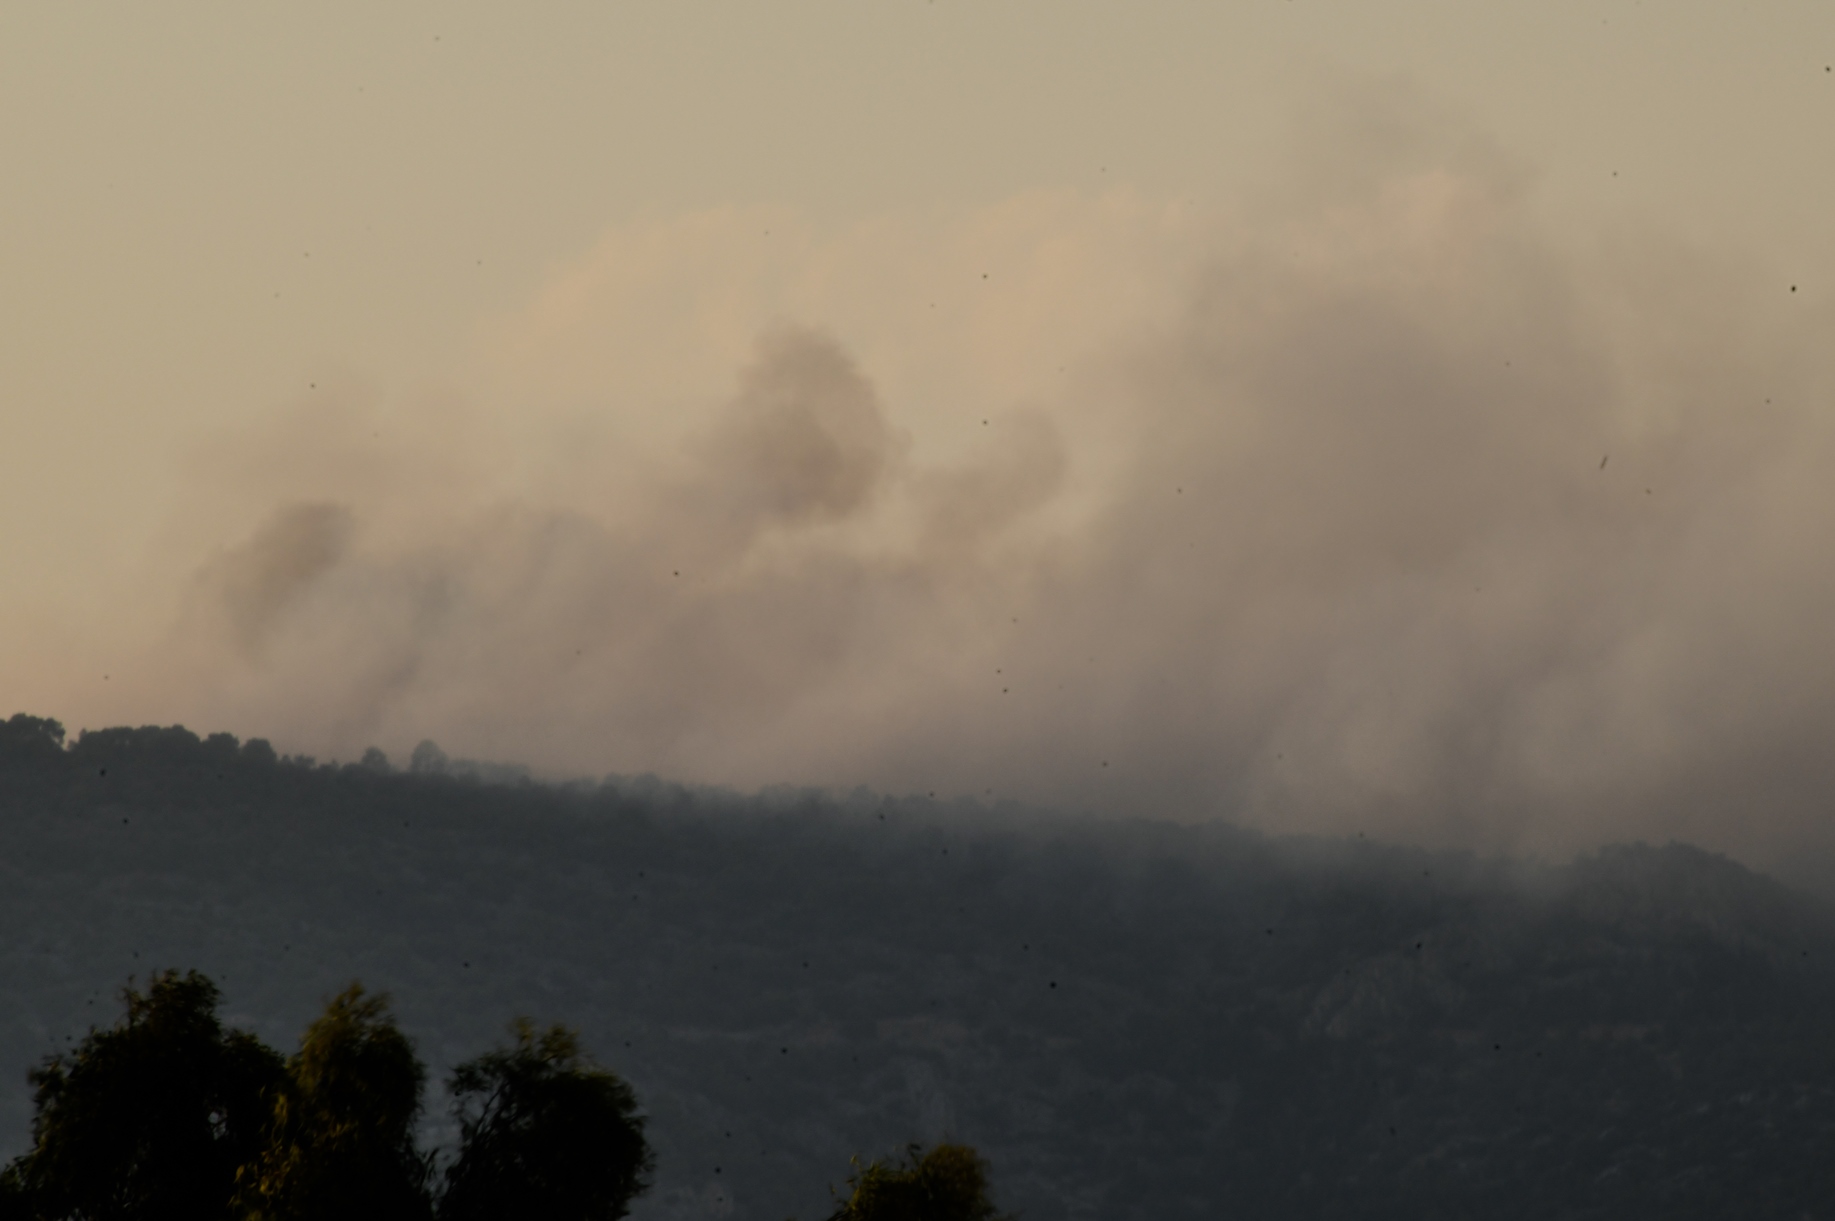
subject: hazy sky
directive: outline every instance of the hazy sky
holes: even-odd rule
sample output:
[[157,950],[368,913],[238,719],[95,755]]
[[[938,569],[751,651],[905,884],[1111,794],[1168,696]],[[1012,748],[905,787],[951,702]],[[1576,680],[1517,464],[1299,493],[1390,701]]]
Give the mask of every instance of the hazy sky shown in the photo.
[[930,789],[1320,829],[1368,827],[1487,845],[1679,834],[1751,855],[1835,843],[1833,564],[1835,421],[1835,10],[1824,4],[925,4],[5,7],[0,26],[0,689],[12,705],[79,725],[184,721],[339,758],[434,737],[453,753],[528,760],[555,773],[656,770],[692,780]]

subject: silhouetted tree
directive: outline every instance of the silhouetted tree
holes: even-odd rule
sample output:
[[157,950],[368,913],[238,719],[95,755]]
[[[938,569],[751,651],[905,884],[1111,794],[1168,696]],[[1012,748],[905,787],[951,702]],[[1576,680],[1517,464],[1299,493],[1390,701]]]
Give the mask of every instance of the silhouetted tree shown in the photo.
[[54,719],[37,717],[17,712],[6,721],[0,721],[0,753],[17,753],[35,759],[42,759],[62,754],[64,749],[65,731],[61,723]]
[[972,1147],[942,1142],[925,1153],[919,1144],[909,1146],[903,1164],[873,1160],[850,1179],[851,1193],[828,1221],[999,1221],[1000,1215],[988,1197],[988,1164]]
[[0,1221],[36,1221],[31,1193],[24,1180],[23,1159],[17,1159],[0,1172]]
[[458,1066],[448,1081],[461,1131],[461,1150],[448,1172],[438,1211],[441,1221],[504,1221],[535,1216],[551,1221],[615,1221],[627,1214],[629,1202],[646,1189],[653,1163],[633,1092],[618,1076],[593,1064],[581,1049],[575,1033],[559,1025],[539,1034],[525,1019],[514,1024],[515,1043]]
[[409,770],[413,775],[435,775],[444,773],[449,761],[447,755],[432,740],[422,740],[413,750],[410,757]]
[[12,1215],[90,1221],[189,1218],[205,1221],[228,1217],[237,1168],[257,1152],[265,1126],[266,1096],[285,1072],[280,1057],[248,1033],[224,1030],[217,1018],[218,990],[199,972],[154,974],[145,992],[125,988],[126,1015],[113,1029],[92,1031],[73,1051],[50,1057],[28,1077],[35,1088],[33,1147],[6,1172]]
[[251,1217],[271,1221],[305,1221],[310,1218],[338,1218],[353,1221],[409,1221],[432,1216],[425,1186],[428,1166],[413,1145],[425,1075],[410,1042],[393,1023],[385,996],[370,996],[355,982],[332,1001],[304,1035],[299,1052],[287,1062],[287,1081],[273,1093],[269,1143],[241,1173],[238,1199]]
[[386,753],[379,748],[371,746],[364,753],[357,766],[361,770],[381,775],[392,775],[395,770]]

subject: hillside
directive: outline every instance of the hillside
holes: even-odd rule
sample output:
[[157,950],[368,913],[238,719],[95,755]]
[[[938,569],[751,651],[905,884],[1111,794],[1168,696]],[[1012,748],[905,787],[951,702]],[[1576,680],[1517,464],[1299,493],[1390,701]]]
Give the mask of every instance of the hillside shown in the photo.
[[[1357,842],[1280,841],[1225,827],[1059,819],[1010,808],[785,792],[746,797],[621,778],[567,788],[440,771],[279,759],[265,744],[171,729],[104,730],[64,744],[54,724],[15,716],[0,735],[0,1148],[22,1150],[30,1117],[24,1070],[49,1050],[116,1015],[115,989],[156,966],[199,967],[223,985],[229,1018],[285,1049],[326,997],[353,978],[393,992],[403,1024],[436,1074],[494,1042],[512,1015],[566,1022],[636,1087],[651,1116],[659,1180],[636,1217],[818,1218],[850,1157],[952,1134],[990,1155],[998,1201],[1029,1219],[1218,1217],[1690,1217],[1835,1216],[1835,925],[1821,907],[1730,861],[1684,846],[1616,846],[1557,869]],[[432,1098],[426,1140],[448,1137]]]

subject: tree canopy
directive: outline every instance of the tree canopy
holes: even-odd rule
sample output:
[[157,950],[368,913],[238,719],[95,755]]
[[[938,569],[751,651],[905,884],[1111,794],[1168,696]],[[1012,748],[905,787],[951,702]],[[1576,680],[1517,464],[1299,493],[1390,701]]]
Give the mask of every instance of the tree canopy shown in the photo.
[[30,1198],[30,1215],[91,1221],[230,1217],[237,1170],[258,1154],[267,1129],[268,1098],[286,1074],[280,1057],[246,1032],[225,1030],[215,1014],[219,996],[214,984],[198,972],[154,974],[145,991],[124,988],[125,1015],[112,1029],[94,1030],[72,1051],[51,1056],[28,1076],[36,1091],[33,1148],[6,1171],[11,1196]]
[[0,1221],[433,1221],[503,1221],[533,1215],[548,1221],[616,1221],[644,1189],[653,1163],[634,1092],[620,1077],[592,1062],[572,1030],[517,1021],[512,1043],[459,1066],[447,1082],[462,1139],[442,1177],[431,1174],[434,1158],[414,1143],[427,1072],[394,1021],[385,998],[354,984],[334,998],[306,1031],[297,1054],[285,1060],[249,1033],[224,1028],[218,1018],[219,990],[198,971],[155,973],[144,991],[124,988],[125,1015],[113,1028],[92,1030],[73,1050],[51,1056],[28,1076],[36,1089],[32,1148],[0,1173]]
[[989,1198],[988,1163],[972,1148],[962,1144],[939,1143],[926,1153],[920,1145],[909,1145],[905,1158],[898,1162],[875,1160],[864,1166],[849,1180],[852,1191],[831,1216],[828,1221],[1003,1221]]
[[369,995],[355,983],[334,999],[306,1032],[299,1051],[289,1062],[286,1079],[273,1093],[269,1135],[258,1157],[241,1169],[238,1198],[252,1220],[293,1221],[332,1216],[357,1221],[419,1221],[432,1213],[425,1189],[427,1164],[414,1145],[414,1128],[421,1111],[425,1072],[410,1043],[390,1017],[386,997]]
[[526,1019],[513,1025],[514,1044],[463,1064],[454,1071],[450,1085],[461,1126],[461,1155],[448,1171],[439,1210],[440,1221],[481,1221],[526,1213],[560,1221],[613,1221],[626,1215],[629,1201],[645,1189],[652,1163],[634,1093],[618,1076],[595,1065],[583,1052],[574,1033],[559,1025],[539,1033]]

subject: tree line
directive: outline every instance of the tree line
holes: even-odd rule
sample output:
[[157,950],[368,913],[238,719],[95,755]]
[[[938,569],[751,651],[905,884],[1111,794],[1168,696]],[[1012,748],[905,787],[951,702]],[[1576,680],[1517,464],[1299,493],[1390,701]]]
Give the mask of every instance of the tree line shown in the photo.
[[[220,1020],[218,987],[201,972],[165,971],[123,989],[124,1015],[29,1071],[35,1106],[31,1148],[0,1172],[0,1221],[501,1221],[539,1216],[546,1221],[617,1221],[649,1186],[654,1163],[637,1097],[625,1080],[594,1062],[571,1029],[516,1020],[509,1042],[454,1068],[446,1083],[459,1138],[456,1152],[423,1151],[416,1142],[427,1072],[394,1020],[386,997],[353,984],[329,1002],[289,1058]],[[829,1221],[997,1221],[984,1160],[968,1146],[944,1143],[927,1150],[913,1144],[902,1160],[859,1162]]]

